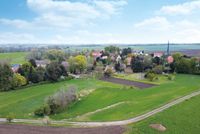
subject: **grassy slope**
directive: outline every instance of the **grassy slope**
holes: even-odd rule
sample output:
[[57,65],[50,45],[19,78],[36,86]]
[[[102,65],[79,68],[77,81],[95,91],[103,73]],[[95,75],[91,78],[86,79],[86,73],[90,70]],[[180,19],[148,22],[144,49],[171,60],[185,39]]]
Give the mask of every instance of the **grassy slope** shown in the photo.
[[177,105],[167,110],[152,117],[148,119],[138,123],[130,126],[131,128],[129,133],[132,134],[154,134],[161,133],[149,127],[150,124],[159,123],[159,124],[163,124],[167,129],[168,130],[162,133],[167,134],[189,134],[187,133],[194,134],[198,134],[200,131],[200,119],[199,121],[200,113],[200,96],[196,96],[196,97]]
[[121,86],[117,85],[109,84],[104,84],[107,82],[102,82],[95,80],[92,79],[88,80],[85,79],[85,80],[80,79],[78,80],[64,81],[62,82],[46,84],[35,86],[9,92],[0,92],[0,117],[5,117],[7,114],[12,113],[18,118],[31,118],[34,110],[39,107],[43,104],[45,98],[49,95],[53,94],[55,91],[64,86],[75,85],[77,86],[79,90],[86,89],[92,89],[100,87],[102,87],[102,85],[106,85],[107,87],[112,86],[116,87],[116,88]]
[[129,89],[123,90],[125,89],[106,88],[97,90],[87,97],[75,105],[74,105],[72,109],[65,113],[59,114],[53,118],[59,119],[67,117],[75,117],[76,115],[80,115],[89,112],[93,111],[98,108],[102,108],[109,104],[110,105],[119,102],[123,101],[127,101],[130,103],[123,104],[107,110],[96,113],[87,117],[87,120],[99,121],[112,120],[120,120],[130,118],[140,114],[145,113],[150,110],[158,107],[174,99],[190,93],[196,90],[200,89],[200,81],[199,76],[185,75],[178,75],[175,81],[169,83],[163,84],[159,86],[143,90],[133,89]]
[[52,84],[48,84],[39,86],[31,87],[26,89],[10,92],[4,93],[0,93],[0,117],[4,117],[6,115],[10,112],[14,112],[18,118],[23,118],[34,117],[29,115],[38,107],[42,104],[45,97],[52,93],[60,87],[66,84],[73,84],[77,85],[81,89],[97,89],[88,96],[84,98],[78,102],[71,108],[65,112],[52,116],[52,118],[57,119],[63,119],[76,117],[77,115],[81,115],[116,103],[124,101],[128,101],[128,103],[122,104],[107,110],[96,113],[86,118],[86,120],[100,121],[113,120],[118,120],[130,118],[137,115],[144,113],[160,106],[174,99],[190,93],[196,90],[200,89],[200,81],[199,76],[187,75],[178,75],[175,81],[169,82],[156,87],[151,88],[142,90],[136,89],[126,88],[125,90],[124,86],[103,82],[96,80],[74,80]]
[[12,53],[0,53],[0,61],[2,59],[10,61],[11,64],[20,64],[25,62],[25,58],[27,54],[27,52],[14,52]]

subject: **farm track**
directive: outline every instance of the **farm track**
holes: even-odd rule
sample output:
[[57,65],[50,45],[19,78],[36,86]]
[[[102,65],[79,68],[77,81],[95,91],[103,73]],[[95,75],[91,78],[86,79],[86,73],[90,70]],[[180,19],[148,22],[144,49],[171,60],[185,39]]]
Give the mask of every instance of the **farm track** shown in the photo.
[[[51,123],[54,124],[69,124],[73,126],[90,127],[94,127],[111,126],[121,126],[126,125],[140,121],[152,116],[169,108],[175,105],[185,101],[189,99],[198,95],[200,95],[200,90],[197,91],[192,93],[188,95],[182,97],[164,105],[151,111],[144,114],[130,119],[118,121],[102,122],[72,122],[63,120],[59,121],[52,120]],[[21,119],[14,119],[13,122],[18,123],[31,123],[42,124],[42,122],[41,120],[37,120]],[[6,119],[4,118],[0,118],[0,122],[6,122]]]
[[103,108],[95,110],[96,111],[86,113],[82,115],[77,116],[77,117],[71,119],[77,119],[84,118],[93,114],[104,111],[105,110],[109,110],[107,109],[113,108],[120,105],[127,103],[130,103],[128,102],[122,101],[124,102],[119,102],[112,105],[107,106]]
[[125,85],[129,86],[133,86],[141,89],[149,88],[157,85],[144,83],[143,82],[139,82],[128,80],[117,78],[112,77],[106,78],[104,77],[99,80],[101,80],[114,83]]

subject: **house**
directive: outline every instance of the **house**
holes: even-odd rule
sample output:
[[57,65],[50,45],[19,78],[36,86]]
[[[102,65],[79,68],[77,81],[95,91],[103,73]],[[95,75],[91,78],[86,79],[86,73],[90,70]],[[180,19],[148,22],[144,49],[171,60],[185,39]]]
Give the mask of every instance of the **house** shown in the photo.
[[15,64],[11,65],[11,68],[14,73],[17,73],[19,68],[20,68],[20,64]]
[[131,66],[131,62],[132,58],[131,57],[127,57],[126,60],[126,64],[127,66]]
[[37,67],[41,67],[45,68],[47,64],[48,65],[50,62],[49,60],[35,60]]
[[69,63],[65,61],[64,60],[61,64],[67,69],[69,67]]
[[101,57],[102,53],[100,52],[92,52],[92,56],[96,58],[99,57]]
[[121,56],[119,54],[116,59],[116,61],[118,64],[121,60]]
[[157,57],[159,58],[163,56],[165,54],[162,52],[155,52],[153,55],[154,58]]
[[107,57],[109,56],[104,56],[100,58],[104,60],[109,58]]
[[169,64],[174,62],[174,58],[172,56],[168,56],[167,59],[167,63],[169,63]]

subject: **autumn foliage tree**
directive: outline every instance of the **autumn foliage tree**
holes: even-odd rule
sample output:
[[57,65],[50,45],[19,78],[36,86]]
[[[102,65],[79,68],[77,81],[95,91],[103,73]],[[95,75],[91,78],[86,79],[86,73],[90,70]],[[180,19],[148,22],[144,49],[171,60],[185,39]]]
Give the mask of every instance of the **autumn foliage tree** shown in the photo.
[[75,57],[75,59],[77,67],[76,67],[80,72],[80,73],[85,69],[87,65],[87,61],[86,57],[82,55],[79,55]]

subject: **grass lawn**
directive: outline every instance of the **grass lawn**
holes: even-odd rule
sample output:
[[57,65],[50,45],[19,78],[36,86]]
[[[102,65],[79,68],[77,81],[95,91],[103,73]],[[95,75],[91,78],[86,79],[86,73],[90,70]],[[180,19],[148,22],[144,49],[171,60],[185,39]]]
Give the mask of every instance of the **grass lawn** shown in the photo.
[[164,133],[163,131],[162,133],[167,134],[189,134],[187,133],[194,134],[198,134],[200,131],[200,119],[199,121],[200,113],[200,96],[195,96],[197,97],[194,97],[189,100],[177,105],[170,108],[145,120],[135,124],[129,126],[130,128],[128,133],[131,134],[158,134],[162,132],[160,132],[149,127],[150,124],[154,124],[156,123],[164,125],[167,129]]
[[21,64],[25,62],[25,58],[27,54],[27,52],[15,52],[11,53],[0,53],[0,61],[1,59],[10,61],[11,64]]
[[[78,86],[80,91],[81,90],[97,89],[86,97],[76,103],[69,109],[59,114],[51,116],[51,118],[56,119],[67,119],[72,118],[72,120],[89,121],[106,121],[127,119],[147,112],[162,105],[163,105],[172,100],[188,94],[196,90],[200,89],[200,77],[193,75],[177,75],[175,80],[170,82],[165,83],[154,87],[142,90],[123,86],[92,79],[84,79],[67,81],[53,84],[48,84],[31,87],[16,91],[0,93],[0,117],[4,117],[10,112],[14,112],[18,118],[30,118],[34,116],[31,115],[36,108],[42,105],[44,98],[49,95],[54,93],[58,88],[66,84],[68,85],[73,84]],[[76,118],[74,117],[81,116],[89,112],[92,112],[98,109],[101,109],[106,107],[120,102],[124,102],[123,103],[102,111],[98,112],[88,115],[83,118]]]

